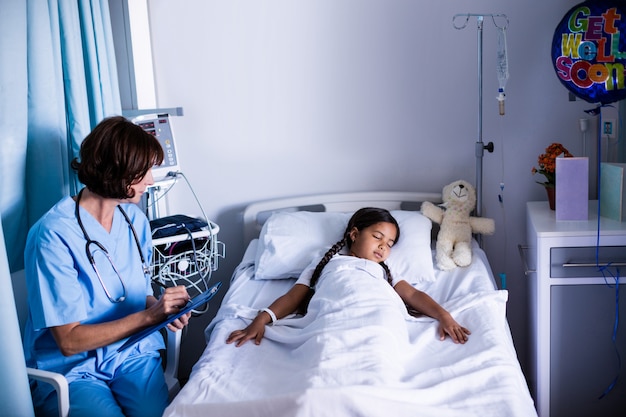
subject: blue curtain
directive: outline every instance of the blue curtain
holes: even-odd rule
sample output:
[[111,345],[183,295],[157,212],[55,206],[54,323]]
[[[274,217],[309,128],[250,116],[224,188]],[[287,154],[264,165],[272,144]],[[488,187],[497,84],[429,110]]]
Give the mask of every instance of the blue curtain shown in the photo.
[[12,272],[23,268],[23,250],[28,228],[63,196],[75,193],[80,186],[68,163],[77,156],[81,141],[103,117],[122,114],[108,4],[108,0],[3,0],[0,12],[0,126],[4,126],[0,134],[0,191],[0,207],[9,262]]

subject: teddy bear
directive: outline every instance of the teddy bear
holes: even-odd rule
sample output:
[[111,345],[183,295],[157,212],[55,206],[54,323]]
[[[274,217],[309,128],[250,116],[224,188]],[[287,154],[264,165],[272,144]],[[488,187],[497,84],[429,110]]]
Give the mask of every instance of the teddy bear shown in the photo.
[[428,201],[422,203],[421,212],[433,222],[441,225],[437,236],[435,257],[438,268],[442,270],[450,270],[455,268],[468,266],[472,259],[472,245],[471,241],[473,233],[484,234],[492,234],[495,230],[494,219],[470,216],[476,204],[476,193],[474,187],[464,180],[457,180],[443,187],[442,198],[443,203],[438,206]]

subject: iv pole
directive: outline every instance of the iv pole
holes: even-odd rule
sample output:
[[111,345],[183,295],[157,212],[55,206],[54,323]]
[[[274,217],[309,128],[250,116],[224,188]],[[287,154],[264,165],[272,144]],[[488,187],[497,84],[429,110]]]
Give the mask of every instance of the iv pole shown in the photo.
[[[504,29],[508,26],[508,19],[506,15],[502,14],[456,14],[453,18],[453,25],[455,29],[460,30],[464,29],[468,24],[470,17],[477,17],[478,57],[478,138],[475,145],[476,167],[476,193],[477,197],[476,206],[476,216],[480,217],[482,214],[482,189],[483,167],[483,157],[485,149],[492,154],[494,148],[493,141],[484,146],[483,139],[483,131],[482,127],[483,123],[483,67],[483,25],[485,16],[490,17],[497,28]],[[460,17],[465,17],[464,25],[458,26],[455,21]],[[496,22],[496,18],[503,18],[506,22],[504,26],[499,26]]]

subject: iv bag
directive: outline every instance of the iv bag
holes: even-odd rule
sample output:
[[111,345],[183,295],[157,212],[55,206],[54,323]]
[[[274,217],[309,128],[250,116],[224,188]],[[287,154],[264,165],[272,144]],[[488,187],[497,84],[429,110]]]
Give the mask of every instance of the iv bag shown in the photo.
[[509,76],[508,68],[508,64],[506,40],[505,28],[498,29],[498,40],[496,60],[497,62],[496,67],[498,80],[499,82],[499,86],[503,91]]
[[499,28],[497,42],[496,65],[496,69],[499,85],[498,96],[497,98],[499,102],[499,114],[504,116],[504,106],[505,94],[504,92],[509,75],[508,68],[508,64],[505,28]]

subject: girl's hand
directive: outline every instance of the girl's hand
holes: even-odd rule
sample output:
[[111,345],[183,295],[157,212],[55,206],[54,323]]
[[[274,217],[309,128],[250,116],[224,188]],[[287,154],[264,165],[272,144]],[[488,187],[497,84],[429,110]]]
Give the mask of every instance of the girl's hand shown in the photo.
[[439,332],[440,340],[444,341],[446,334],[451,337],[454,343],[459,343],[463,344],[468,341],[468,337],[471,333],[468,329],[464,327],[459,324],[453,319],[451,315],[447,314],[446,316],[439,321]]
[[262,320],[262,315],[258,315],[249,326],[248,325],[245,329],[233,331],[229,336],[226,341],[227,345],[231,343],[236,342],[235,346],[239,347],[248,341],[254,339],[254,344],[259,345],[264,335],[266,323]]
[[[248,341],[253,339],[256,345],[260,344],[265,332],[265,326],[271,322],[273,318],[268,312],[262,311],[256,317],[245,329],[232,332],[225,342],[229,344],[235,342],[237,348]],[[290,313],[295,311],[309,293],[309,287],[302,284],[295,284],[289,291],[274,301],[269,307],[275,314],[277,318],[281,318]]]

